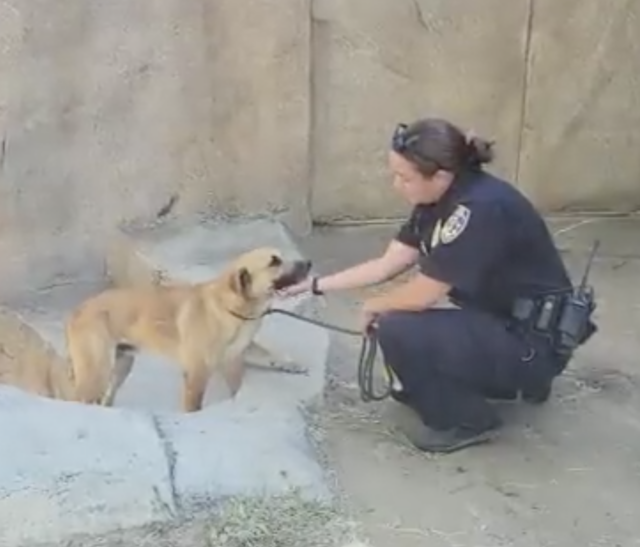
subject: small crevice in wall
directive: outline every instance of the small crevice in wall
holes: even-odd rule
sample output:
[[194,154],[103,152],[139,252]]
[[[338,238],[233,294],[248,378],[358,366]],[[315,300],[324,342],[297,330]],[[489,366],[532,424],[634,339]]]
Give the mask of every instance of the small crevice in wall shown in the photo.
[[2,141],[0,143],[0,182],[4,170],[6,154],[7,152],[7,136],[5,133],[2,137]]
[[534,20],[535,4],[535,0],[528,0],[525,29],[523,53],[523,68],[521,89],[520,118],[517,138],[518,140],[516,150],[514,184],[520,186],[521,167],[524,139],[524,135],[526,128],[528,101],[528,90],[530,85],[530,81],[532,60],[532,37]]
[[322,17],[321,8],[317,5],[323,0],[309,0],[310,33],[309,62],[309,129],[308,144],[309,148],[308,159],[307,208],[312,219],[314,215],[314,191],[317,184],[321,184],[318,175],[318,156],[322,156],[319,149],[321,145],[319,135],[322,131],[322,121],[325,100],[330,94],[329,85],[329,66],[330,36],[329,21]]

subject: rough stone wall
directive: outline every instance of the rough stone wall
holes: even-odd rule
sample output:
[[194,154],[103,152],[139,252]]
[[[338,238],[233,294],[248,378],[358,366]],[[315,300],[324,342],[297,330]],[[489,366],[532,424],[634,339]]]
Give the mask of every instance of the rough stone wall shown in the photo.
[[319,220],[403,215],[404,207],[390,190],[384,155],[394,123],[428,113],[447,116],[499,141],[497,172],[512,179],[545,208],[632,209],[640,207],[640,65],[637,2],[522,0],[349,0],[205,0],[164,2],[71,0],[60,10],[41,0],[5,0],[0,3],[0,268],[3,278],[35,272],[34,263],[74,250],[83,264],[88,253],[98,253],[117,223],[135,218],[152,219],[174,194],[179,196],[172,215],[206,211],[258,213],[266,209],[285,212],[293,225],[304,228],[311,216]]
[[390,0],[319,0],[314,3],[314,127],[313,214],[319,218],[388,216],[401,215],[407,210],[391,190],[386,165],[386,153],[390,135],[397,122],[433,114],[450,118],[481,133],[487,133],[500,142],[500,158],[495,168],[501,173],[512,178],[515,174],[521,111],[523,75],[523,49],[527,17],[527,3],[522,1],[482,0]]
[[636,210],[640,208],[640,39],[640,3],[632,1],[604,2],[597,0],[515,0],[507,3],[499,0],[349,0],[316,0],[313,4],[313,72],[314,76],[313,191],[312,210],[314,218],[368,217],[401,215],[405,209],[390,189],[385,159],[387,141],[396,122],[427,114],[444,115],[497,141],[496,172],[509,178],[546,210],[581,209]]
[[544,209],[599,209],[631,211],[640,209],[640,3],[633,0],[602,2],[598,0],[534,0],[526,98],[526,114],[523,126],[521,155],[518,184]]
[[22,280],[27,273],[31,280],[39,267],[65,252],[64,268],[72,261],[82,267],[89,252],[98,255],[117,223],[134,219],[152,219],[174,194],[179,195],[174,214],[216,210],[227,213],[293,209],[304,222],[307,171],[308,131],[308,6],[303,2],[267,0],[166,1],[159,3],[136,0],[72,0],[59,9],[42,0],[6,0],[0,4],[0,247],[3,281]]

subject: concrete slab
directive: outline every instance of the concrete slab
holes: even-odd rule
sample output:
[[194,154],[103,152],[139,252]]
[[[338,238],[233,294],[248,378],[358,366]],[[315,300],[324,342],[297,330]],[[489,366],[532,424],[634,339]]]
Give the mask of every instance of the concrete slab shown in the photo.
[[323,470],[316,461],[316,457],[306,437],[306,425],[300,413],[291,411],[290,407],[274,404],[268,406],[253,404],[245,398],[241,401],[225,401],[192,415],[158,414],[158,424],[163,436],[170,444],[172,452],[171,458],[172,478],[178,502],[182,510],[192,513],[232,496],[262,496],[283,493],[294,486],[304,498],[329,500],[332,494],[326,485]]
[[171,518],[176,511],[168,466],[163,443],[158,435],[153,417],[147,414],[85,406],[32,396],[13,387],[1,386],[0,391],[0,436],[5,440],[0,456],[0,544],[7,547],[16,547],[42,542],[60,542],[79,533],[103,533],[118,527],[131,527]]

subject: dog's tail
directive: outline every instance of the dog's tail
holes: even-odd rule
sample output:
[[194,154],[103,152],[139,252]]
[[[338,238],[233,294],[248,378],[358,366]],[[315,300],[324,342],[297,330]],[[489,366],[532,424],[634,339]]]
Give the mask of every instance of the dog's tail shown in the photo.
[[[88,324],[86,319],[80,315],[74,315],[68,320],[65,330],[67,353],[67,362],[65,384],[69,384],[60,398],[68,400],[81,401],[87,398],[94,399],[94,390],[99,390],[101,381],[99,377],[103,372],[104,359],[108,350],[109,338],[108,316],[107,312],[102,312],[91,318]],[[76,366],[83,365],[83,379],[78,376]],[[88,376],[96,375],[95,379],[89,380]],[[92,392],[87,394],[82,392]]]

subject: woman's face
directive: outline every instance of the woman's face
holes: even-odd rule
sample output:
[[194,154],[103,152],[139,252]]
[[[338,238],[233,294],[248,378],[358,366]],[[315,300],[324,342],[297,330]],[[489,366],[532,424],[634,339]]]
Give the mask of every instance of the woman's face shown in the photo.
[[425,204],[431,204],[437,202],[449,187],[453,178],[450,173],[440,170],[430,177],[426,177],[418,171],[415,165],[396,152],[390,150],[388,159],[388,163],[393,176],[393,187],[410,205]]

